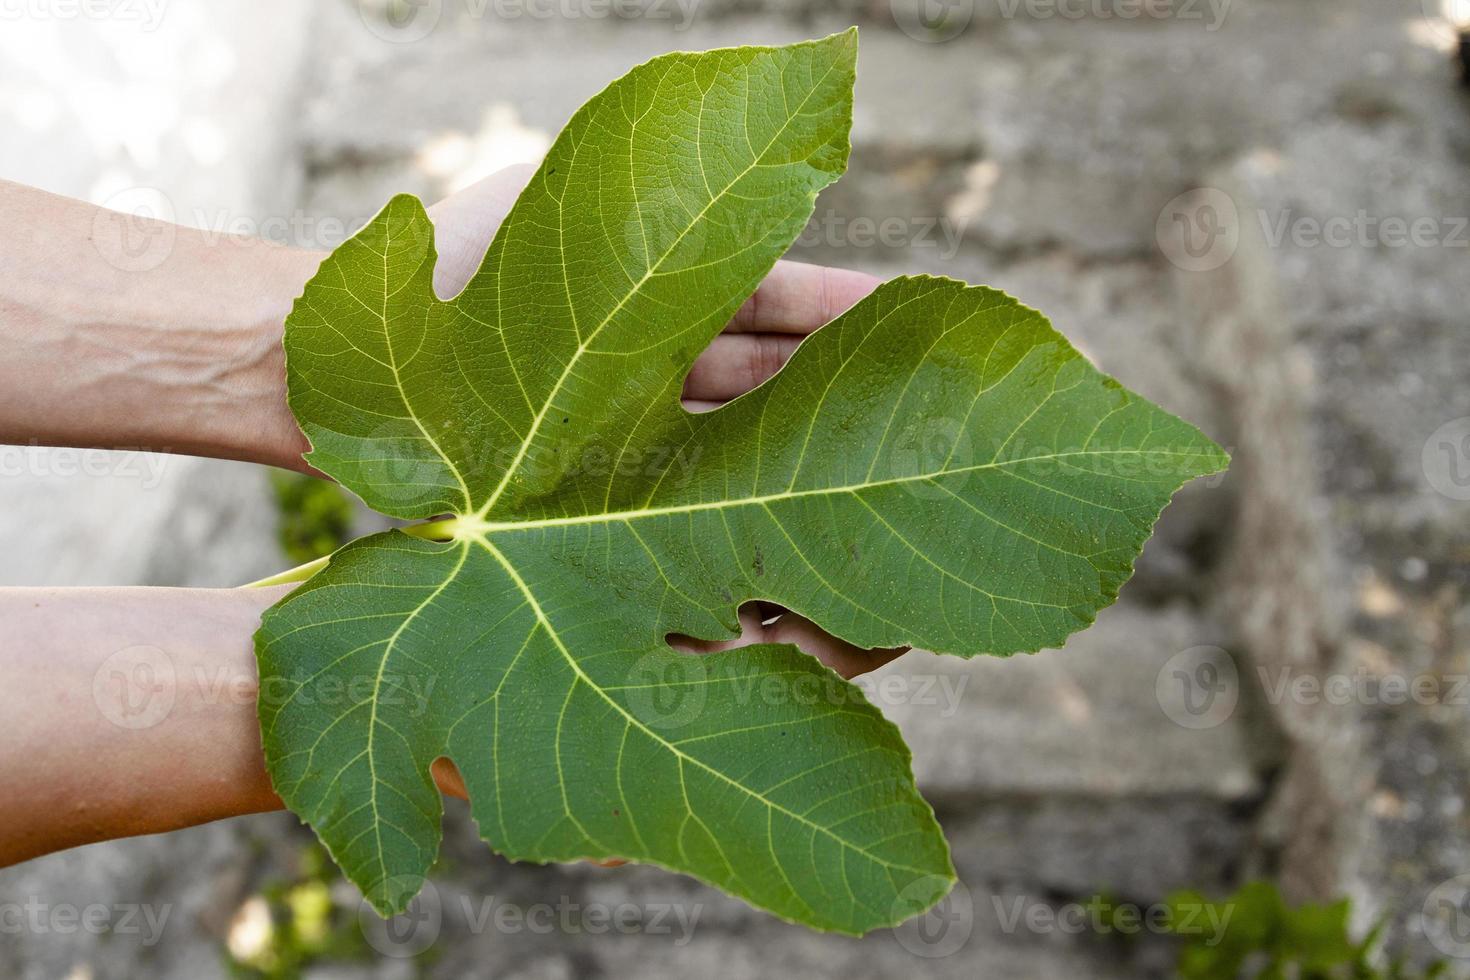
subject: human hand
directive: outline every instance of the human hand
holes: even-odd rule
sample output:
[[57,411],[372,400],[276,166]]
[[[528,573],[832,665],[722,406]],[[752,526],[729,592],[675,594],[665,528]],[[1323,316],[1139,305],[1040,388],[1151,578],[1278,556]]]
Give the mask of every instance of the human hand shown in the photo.
[[[692,412],[716,408],[768,379],[784,364],[801,340],[869,294],[881,281],[865,273],[782,260],[775,267],[723,331],[693,365],[684,389],[684,403]],[[455,296],[474,274],[493,235],[535,170],[529,165],[518,165],[501,170],[428,208],[434,226],[438,260],[433,281],[439,297]]]

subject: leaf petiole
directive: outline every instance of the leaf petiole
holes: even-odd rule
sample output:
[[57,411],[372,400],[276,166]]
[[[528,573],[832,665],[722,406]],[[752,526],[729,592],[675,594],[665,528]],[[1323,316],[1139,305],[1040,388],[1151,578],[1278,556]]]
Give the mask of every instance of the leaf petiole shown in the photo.
[[242,586],[244,588],[261,588],[306,581],[325,568],[329,560],[329,555],[293,568]]
[[[242,586],[244,588],[261,588],[303,582],[313,577],[327,566],[331,556],[323,557]],[[449,541],[458,536],[464,523],[464,518],[452,517],[398,529],[403,533],[419,539],[435,541]]]

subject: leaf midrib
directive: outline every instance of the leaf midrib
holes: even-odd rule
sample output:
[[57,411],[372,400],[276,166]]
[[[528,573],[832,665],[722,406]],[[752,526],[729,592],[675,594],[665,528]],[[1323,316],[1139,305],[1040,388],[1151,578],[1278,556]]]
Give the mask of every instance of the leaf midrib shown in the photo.
[[576,365],[602,331],[642,289],[668,258],[711,209],[754,169],[799,116],[806,105],[840,63],[834,60],[816,83],[812,85],[794,112],[788,110],[786,119],[761,151],[753,156],[751,163],[725,185],[688,223],[657,261],[649,265],[642,276],[623,296],[596,327],[577,346],[533,421],[514,459],[476,515],[481,519],[492,509],[514,477],[536,437],[556,398]]
[[1128,449],[1124,450],[1093,450],[1046,454],[978,464],[919,474],[831,487],[824,487],[686,504],[537,519],[500,521],[465,520],[462,516],[405,529],[417,536],[431,538],[455,525],[463,527],[473,536],[478,537],[522,531],[589,524],[619,523],[648,518],[705,511],[717,511],[749,506],[757,506],[806,497],[859,493],[868,489],[928,481],[954,475],[1008,467],[1030,462],[1040,462],[1086,456],[1169,456],[1199,458],[1215,455],[1207,452],[1179,452]]

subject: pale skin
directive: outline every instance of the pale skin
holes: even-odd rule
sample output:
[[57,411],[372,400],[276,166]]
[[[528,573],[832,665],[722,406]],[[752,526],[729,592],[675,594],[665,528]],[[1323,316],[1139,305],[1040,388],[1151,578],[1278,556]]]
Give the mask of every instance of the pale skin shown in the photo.
[[[0,346],[0,444],[147,449],[246,461],[311,472],[300,456],[308,448],[287,407],[281,337],[285,315],[325,253],[141,223],[80,203],[0,180]],[[0,589],[0,712],[7,734],[0,742],[0,867],[89,842],[160,832],[282,807],[265,771],[256,714],[256,668],[251,638],[262,613],[291,587],[216,589],[143,588]],[[878,281],[865,274],[782,261],[696,363],[685,382],[685,403],[692,411],[714,408],[766,379],[780,367],[801,339],[871,291]],[[531,170],[512,167],[430,207],[440,256],[434,280],[439,295],[452,296],[466,283]],[[742,637],[718,643],[683,638],[678,646],[703,653],[755,642],[791,642],[849,678],[875,668],[902,652],[862,650],[826,634],[805,618],[754,602],[741,609]],[[126,727],[109,708],[109,658],[129,647],[160,651],[173,672],[171,709],[144,727]],[[165,258],[147,270],[117,259],[126,235],[171,242]],[[464,785],[451,763],[441,758],[433,770],[442,791],[463,797]]]

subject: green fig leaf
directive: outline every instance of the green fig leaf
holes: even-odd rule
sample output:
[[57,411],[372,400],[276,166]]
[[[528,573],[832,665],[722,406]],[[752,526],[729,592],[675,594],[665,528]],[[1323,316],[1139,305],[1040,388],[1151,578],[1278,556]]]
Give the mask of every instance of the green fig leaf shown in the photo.
[[854,934],[900,922],[935,904],[955,881],[947,845],[913,778],[908,746],[859,689],[789,645],[758,645],[697,657],[671,650],[668,635],[733,639],[742,601],[771,600],[861,647],[912,645],[966,657],[1057,646],[1115,598],[1163,506],[1185,481],[1223,468],[1227,456],[1201,433],[1098,373],[1041,315],[997,291],[932,276],[894,279],[807,339],[773,379],[715,411],[692,415],[678,401],[688,368],[790,245],[848,159],[856,32],[810,43],[666,55],[633,69],[576,112],[503,224],[470,284],[448,301],[433,293],[434,231],[419,201],[402,195],[324,261],[286,322],[289,402],[312,447],[307,459],[385,515],[433,522],[357,540],[267,613],[257,637],[263,741],[274,786],[382,914],[400,911],[418,890],[439,849],[442,804],[429,767],[445,756],[461,770],[481,836],[508,858],[540,862],[619,857],[687,873],[793,922]]

